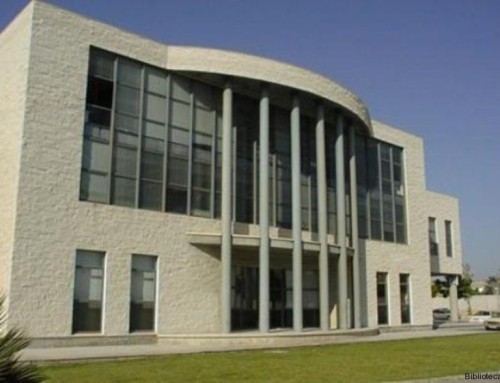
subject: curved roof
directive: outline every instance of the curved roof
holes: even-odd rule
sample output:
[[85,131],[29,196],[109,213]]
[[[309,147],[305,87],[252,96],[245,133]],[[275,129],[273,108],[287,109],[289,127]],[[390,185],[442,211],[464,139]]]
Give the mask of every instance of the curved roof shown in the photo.
[[201,72],[241,77],[280,85],[304,91],[333,102],[349,110],[361,120],[372,134],[371,121],[367,107],[363,103],[355,94],[331,80],[314,72],[289,64],[269,59],[251,55],[221,50],[196,47],[174,46],[168,46],[167,69],[186,71]]

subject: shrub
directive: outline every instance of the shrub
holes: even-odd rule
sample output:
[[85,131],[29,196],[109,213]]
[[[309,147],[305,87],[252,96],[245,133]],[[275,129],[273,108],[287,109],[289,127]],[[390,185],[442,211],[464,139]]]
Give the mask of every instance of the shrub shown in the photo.
[[[36,365],[29,363],[20,361],[18,353],[29,345],[30,339],[19,329],[13,328],[0,335],[0,382],[19,383],[35,383],[42,382],[44,379],[39,372]],[[4,328],[6,321],[6,314],[4,306],[5,299],[0,296],[0,328]]]

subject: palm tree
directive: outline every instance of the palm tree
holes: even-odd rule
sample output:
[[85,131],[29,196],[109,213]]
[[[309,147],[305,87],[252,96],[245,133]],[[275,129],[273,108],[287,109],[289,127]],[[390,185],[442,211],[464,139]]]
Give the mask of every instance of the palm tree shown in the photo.
[[[14,328],[5,332],[0,335],[0,382],[19,383],[36,383],[41,382],[45,379],[39,373],[36,365],[20,361],[17,353],[29,345],[30,341],[21,330]],[[0,296],[0,329],[4,327],[6,320],[6,315],[4,307],[4,298]]]

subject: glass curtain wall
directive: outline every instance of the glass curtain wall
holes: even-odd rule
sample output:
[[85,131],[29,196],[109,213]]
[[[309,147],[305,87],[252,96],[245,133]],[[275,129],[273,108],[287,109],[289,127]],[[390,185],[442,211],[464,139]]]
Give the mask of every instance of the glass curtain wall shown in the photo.
[[274,190],[276,214],[276,226],[290,229],[292,224],[291,201],[291,143],[290,120],[290,113],[284,109],[275,106],[271,106],[270,133],[272,137],[271,142],[271,150],[274,155],[274,167],[273,171],[274,181]]
[[113,55],[102,52],[98,55],[93,55],[90,61],[88,77],[84,132],[81,178],[80,199],[103,203],[109,203],[110,166],[111,156],[110,132],[115,84],[115,61]]
[[192,82],[194,103],[193,127],[192,140],[192,157],[191,195],[190,214],[198,216],[209,217],[213,217],[213,193],[212,188],[215,168],[211,167],[214,162],[214,152],[216,132],[217,114],[216,110],[217,102],[216,96],[218,91],[214,88],[205,84],[198,82]]
[[317,232],[317,186],[316,163],[315,120],[306,116],[301,116],[300,127],[301,125],[301,215],[302,230],[313,232]]
[[352,222],[351,215],[351,211],[350,172],[350,166],[349,162],[350,156],[350,136],[349,132],[350,128],[350,122],[344,118],[344,167],[345,189],[345,214],[346,230],[347,244],[352,246],[352,238],[351,234],[352,232],[351,228]]
[[82,163],[80,199],[89,201],[208,217],[216,216],[220,201],[220,176],[215,173],[220,167],[220,108],[221,92],[218,88],[180,76],[172,75],[165,71],[96,49],[91,49],[90,56]]
[[257,101],[243,96],[236,95],[234,99],[233,119],[236,127],[236,197],[236,221],[240,222],[253,223],[257,223],[257,211],[258,199],[257,195],[258,181],[258,154],[257,150],[259,137],[259,105]]
[[142,150],[141,155],[139,201],[139,207],[154,210],[163,210],[163,200],[162,196],[166,186],[163,184],[167,133],[166,125],[167,117],[167,93],[168,88],[167,83],[168,79],[166,73],[152,68],[146,68],[145,73],[144,98],[144,109],[141,145]]
[[[221,89],[204,83],[96,49],[91,49],[90,55],[81,176],[81,200],[213,218],[220,218],[222,146]],[[368,161],[360,159],[359,164],[365,164],[357,193],[368,197],[371,203],[364,206],[366,198],[360,198],[360,215],[367,215],[362,224],[370,219],[368,230],[360,230],[372,238],[402,241],[404,236],[404,192],[402,186],[402,160],[400,151],[393,147],[378,148],[382,145],[379,141],[360,139],[358,153],[367,152]],[[233,176],[235,221],[247,223],[258,223],[258,158],[259,100],[236,94],[234,100]],[[292,224],[290,110],[271,104],[270,113],[270,155],[269,162],[270,224],[274,226],[290,229]],[[303,230],[317,232],[317,195],[315,129],[315,118],[301,114],[301,210]],[[327,212],[329,233],[336,235],[336,208],[335,125],[326,123],[327,180]],[[387,201],[383,223],[389,226],[382,233],[382,184],[378,169],[380,149],[389,154],[384,157],[384,170],[390,164],[389,178],[384,178],[384,190],[391,188],[393,199],[388,192],[384,194]],[[348,160],[346,163],[346,217],[350,236],[350,209]],[[346,158],[348,158],[348,138],[346,138]]]
[[328,233],[334,235],[335,239],[337,239],[337,217],[336,194],[336,169],[335,146],[336,137],[335,126],[327,123],[325,125],[326,164],[327,202],[327,209]]
[[358,214],[358,234],[360,238],[368,238],[368,230],[367,226],[368,222],[368,202],[367,167],[367,163],[366,144],[364,139],[360,136],[356,136],[356,161],[357,183],[357,192]]
[[189,81],[181,77],[175,76],[171,76],[171,93],[169,98],[168,153],[167,189],[166,208],[167,211],[186,214],[188,206],[189,166],[190,161],[191,141],[192,141],[191,132],[192,125],[191,90]]
[[364,136],[356,136],[357,185],[358,201],[358,228],[360,237],[391,242],[406,243],[405,202],[403,157],[401,148]]

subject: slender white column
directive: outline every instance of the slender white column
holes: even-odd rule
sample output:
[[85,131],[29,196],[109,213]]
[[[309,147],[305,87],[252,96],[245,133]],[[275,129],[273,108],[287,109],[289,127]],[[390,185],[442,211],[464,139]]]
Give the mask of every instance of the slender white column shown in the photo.
[[354,125],[350,127],[349,136],[349,160],[350,182],[351,223],[352,246],[354,250],[353,261],[353,289],[354,311],[354,328],[361,328],[361,323],[360,280],[360,262],[359,249],[358,226],[357,199],[357,182],[356,159],[356,142],[355,127]]
[[269,328],[269,250],[270,252],[269,239],[269,97],[267,89],[263,89],[261,94],[260,105],[259,145],[259,214],[260,236],[259,259],[259,328],[261,332],[268,332]]
[[339,329],[347,329],[347,262],[346,239],[345,189],[344,153],[344,120],[342,114],[337,117],[335,150],[336,158],[336,188],[337,192],[336,196],[337,208],[337,230],[338,236],[337,240],[340,248],[340,253],[338,263],[338,301]]
[[450,276],[449,278],[448,276],[449,287],[449,291],[450,307],[451,315],[450,319],[455,322],[459,320],[458,309],[458,276]]
[[232,154],[231,150],[232,136],[232,89],[230,84],[226,84],[223,93],[222,143],[222,193],[221,210],[222,232],[221,254],[222,276],[221,303],[222,333],[229,333],[231,330],[231,247],[231,202],[232,198],[231,177],[231,172]]
[[299,99],[296,94],[293,98],[293,105],[291,113],[291,139],[292,191],[292,222],[293,244],[293,325],[294,331],[302,331],[302,315],[303,311],[302,300],[302,236],[301,219],[301,189],[300,178],[301,174],[300,153],[300,112]]
[[319,278],[320,308],[320,329],[326,332],[329,328],[329,293],[328,270],[328,253],[327,230],[327,196],[326,173],[325,133],[324,108],[321,103],[317,108],[316,135],[316,153],[317,175],[317,186],[318,226],[318,231],[320,244],[319,263]]

